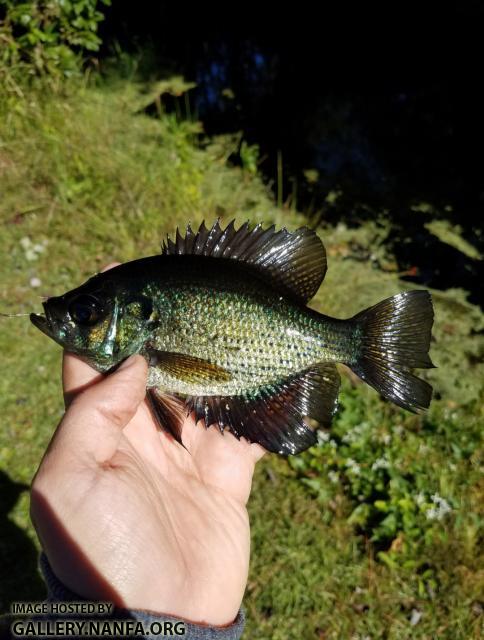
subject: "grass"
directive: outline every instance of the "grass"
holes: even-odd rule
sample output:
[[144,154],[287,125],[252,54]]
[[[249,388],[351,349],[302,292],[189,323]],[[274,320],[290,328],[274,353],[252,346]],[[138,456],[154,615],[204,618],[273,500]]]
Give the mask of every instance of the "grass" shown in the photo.
[[[427,417],[414,417],[381,401],[374,391],[345,374],[341,409],[330,434],[319,445],[290,463],[269,455],[259,466],[249,507],[252,524],[252,563],[245,604],[248,615],[246,637],[257,639],[433,639],[465,640],[481,637],[483,572],[478,549],[482,536],[482,452],[480,436],[483,420],[483,313],[466,302],[464,291],[433,292],[436,316],[432,357],[439,368],[425,373],[438,394]],[[39,309],[40,296],[63,292],[113,260],[127,260],[157,252],[163,235],[189,220],[194,224],[215,218],[272,222],[292,228],[305,223],[302,214],[275,206],[273,196],[253,170],[228,165],[228,157],[237,149],[233,137],[200,140],[200,125],[164,114],[158,120],[136,112],[141,98],[135,84],[126,82],[95,86],[65,85],[62,93],[28,92],[22,97],[0,97],[0,256],[0,312],[26,312]],[[42,598],[43,589],[35,571],[37,541],[28,517],[28,486],[62,411],[60,392],[60,349],[23,319],[0,319],[0,349],[3,375],[0,379],[0,455],[1,483],[0,597],[2,611],[16,598]],[[394,272],[382,272],[370,261],[357,259],[361,248],[385,256],[384,229],[369,222],[360,228],[332,227],[321,230],[329,255],[329,273],[312,305],[326,313],[345,317],[407,287]],[[437,494],[450,505],[450,513],[432,519],[432,496]],[[384,456],[391,468],[372,468]]]

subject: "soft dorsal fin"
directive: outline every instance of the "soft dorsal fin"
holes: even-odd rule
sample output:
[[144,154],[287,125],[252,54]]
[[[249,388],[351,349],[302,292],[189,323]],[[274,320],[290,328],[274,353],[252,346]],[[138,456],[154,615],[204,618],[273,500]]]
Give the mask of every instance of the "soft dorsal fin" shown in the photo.
[[325,249],[321,241],[314,231],[306,227],[302,227],[293,232],[283,228],[277,232],[274,225],[264,230],[260,224],[251,230],[247,222],[236,231],[233,221],[223,230],[217,220],[209,230],[203,221],[196,233],[188,225],[184,237],[177,228],[175,241],[168,237],[162,246],[162,255],[198,255],[230,259],[250,265],[258,271],[260,275],[286,293],[305,303],[315,295],[325,275],[327,266]]

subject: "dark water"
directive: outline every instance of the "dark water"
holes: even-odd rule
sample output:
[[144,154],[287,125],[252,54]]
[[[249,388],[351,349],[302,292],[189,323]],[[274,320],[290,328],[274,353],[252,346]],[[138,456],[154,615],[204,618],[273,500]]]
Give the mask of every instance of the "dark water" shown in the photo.
[[[482,303],[482,265],[431,235],[423,225],[438,216],[461,226],[464,237],[482,252],[484,248],[482,217],[484,202],[484,178],[482,158],[484,151],[484,103],[480,79],[484,53],[483,38],[484,6],[469,0],[449,8],[433,3],[398,2],[371,8],[350,3],[324,4],[301,2],[286,7],[249,1],[241,6],[226,3],[186,4],[117,1],[110,9],[103,29],[106,43],[115,37],[124,49],[151,51],[142,58],[141,70],[148,78],[178,72],[199,85],[190,94],[190,106],[202,121],[208,134],[242,131],[246,142],[260,146],[260,167],[285,203],[294,203],[309,216],[312,225],[324,221],[356,224],[379,215],[392,225],[388,240],[402,269],[413,269],[415,281],[438,288],[461,286],[469,291],[471,300]],[[411,206],[425,201],[435,206],[432,214],[410,214]],[[341,194],[333,202],[326,200],[330,192]],[[236,153],[231,161],[241,162]]]

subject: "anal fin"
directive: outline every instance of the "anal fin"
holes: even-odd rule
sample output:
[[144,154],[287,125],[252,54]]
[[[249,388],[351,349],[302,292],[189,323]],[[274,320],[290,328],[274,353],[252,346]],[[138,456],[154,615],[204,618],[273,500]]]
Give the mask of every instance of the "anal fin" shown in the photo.
[[251,442],[259,444],[269,451],[283,455],[297,454],[315,444],[317,440],[315,433],[304,421],[304,416],[309,416],[321,424],[328,426],[336,409],[340,378],[334,364],[323,363],[314,366],[296,375],[272,385],[259,389],[254,393],[235,396],[217,396],[187,397],[186,403],[189,410],[194,412],[197,421],[203,420],[207,428],[215,423],[222,431],[228,427],[236,438],[244,437]]

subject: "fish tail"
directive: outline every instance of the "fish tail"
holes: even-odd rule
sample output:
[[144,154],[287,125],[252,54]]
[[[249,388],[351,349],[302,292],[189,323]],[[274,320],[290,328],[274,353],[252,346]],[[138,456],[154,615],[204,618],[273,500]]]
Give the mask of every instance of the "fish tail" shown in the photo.
[[359,313],[350,320],[356,325],[356,334],[359,338],[359,348],[354,361],[347,363],[357,375],[374,388],[382,395],[396,404],[415,413],[429,407],[433,388],[426,382],[411,373],[411,368],[430,368],[434,367],[428,354],[434,313],[430,293],[422,290],[414,290],[401,293],[385,300]]

